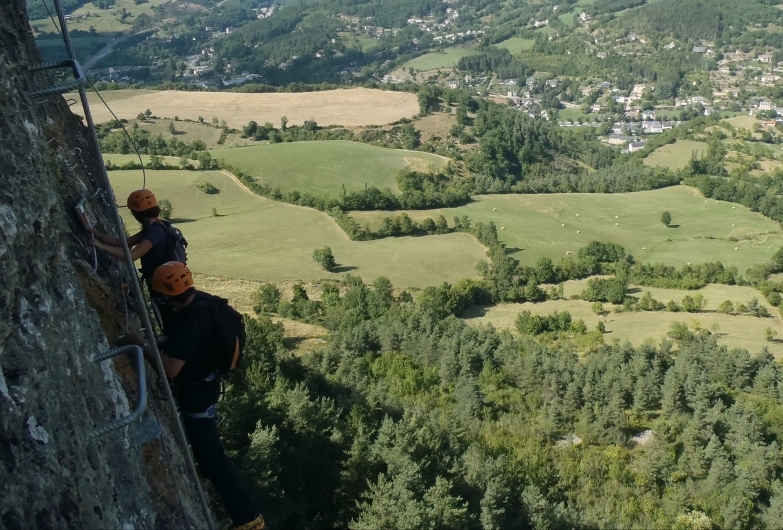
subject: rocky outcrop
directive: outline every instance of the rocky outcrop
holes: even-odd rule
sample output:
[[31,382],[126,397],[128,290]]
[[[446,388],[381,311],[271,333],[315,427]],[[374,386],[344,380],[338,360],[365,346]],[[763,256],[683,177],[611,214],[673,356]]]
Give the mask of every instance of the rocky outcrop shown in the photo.
[[[194,486],[188,479],[181,449],[172,433],[173,419],[151,391],[146,419],[158,422],[163,434],[143,444],[136,425],[96,438],[89,437],[94,428],[128,413],[137,398],[134,367],[123,359],[95,364],[91,357],[109,347],[126,325],[138,327],[131,302],[127,322],[121,286],[129,274],[120,262],[102,256],[95,271],[88,239],[72,211],[79,199],[87,196],[104,231],[114,232],[109,201],[84,124],[60,95],[36,101],[26,95],[31,88],[53,82],[43,74],[30,75],[27,68],[40,61],[26,16],[24,0],[7,0],[0,4],[0,172],[0,526],[6,528],[97,528],[206,527]],[[148,376],[151,390],[155,388],[154,377]]]

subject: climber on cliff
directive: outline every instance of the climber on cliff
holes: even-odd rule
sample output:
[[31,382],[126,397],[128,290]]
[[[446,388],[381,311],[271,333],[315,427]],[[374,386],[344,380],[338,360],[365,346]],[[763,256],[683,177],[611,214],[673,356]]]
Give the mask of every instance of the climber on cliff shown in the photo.
[[[177,399],[183,425],[195,459],[203,473],[212,483],[219,494],[236,530],[260,530],[264,528],[264,522],[241,475],[225,453],[218,434],[216,406],[221,391],[220,360],[218,356],[224,345],[223,334],[217,327],[212,295],[196,291],[191,273],[185,264],[172,260],[162,265],[154,272],[151,283],[152,294],[158,303],[171,307],[174,314],[165,331],[167,338],[159,343],[161,360],[167,377],[172,380],[177,392]],[[145,343],[143,335],[131,333],[125,336],[124,343],[143,345],[145,357],[154,363],[154,350]]]
[[[127,206],[136,220],[142,225],[141,231],[127,238],[127,243],[131,249],[131,257],[134,261],[141,260],[141,274],[149,281],[157,267],[171,260],[177,260],[186,263],[184,249],[179,249],[177,245],[180,235],[175,234],[170,224],[160,219],[161,210],[153,193],[145,188],[131,193],[127,200]],[[94,239],[91,243],[96,247],[119,259],[124,259],[121,239],[103,234],[97,230],[93,229]]]
[[[141,189],[133,192],[128,196],[127,207],[142,227],[141,231],[127,238],[127,243],[130,248],[130,254],[133,261],[141,260],[141,275],[149,287],[153,273],[162,264],[172,260],[187,262],[185,250],[187,242],[179,231],[166,221],[160,219],[161,210],[153,193],[147,189]],[[124,259],[121,239],[103,234],[96,229],[92,229],[95,239],[91,240],[92,245],[119,259]],[[171,316],[171,311],[165,307],[161,307],[156,304],[154,308],[162,328]]]

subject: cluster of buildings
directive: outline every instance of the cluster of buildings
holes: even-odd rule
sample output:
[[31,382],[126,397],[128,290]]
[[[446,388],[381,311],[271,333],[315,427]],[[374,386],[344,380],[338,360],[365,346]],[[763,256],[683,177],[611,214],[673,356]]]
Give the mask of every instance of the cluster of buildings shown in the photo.
[[258,19],[262,19],[267,18],[272,16],[274,12],[274,6],[269,7],[265,7],[253,9]]

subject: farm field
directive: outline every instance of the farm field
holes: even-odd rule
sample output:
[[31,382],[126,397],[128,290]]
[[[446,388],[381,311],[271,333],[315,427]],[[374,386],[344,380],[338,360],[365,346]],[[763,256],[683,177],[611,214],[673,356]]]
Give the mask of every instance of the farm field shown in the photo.
[[[595,329],[599,320],[604,322],[607,332],[603,339],[607,342],[617,340],[621,343],[628,341],[635,345],[641,344],[650,338],[658,343],[665,337],[672,323],[677,322],[684,322],[690,325],[696,320],[702,328],[709,329],[716,325],[718,342],[730,348],[744,348],[753,354],[765,347],[779,359],[783,357],[783,341],[767,342],[764,336],[765,329],[769,327],[778,332],[778,337],[783,337],[783,325],[779,317],[769,318],[729,315],[712,312],[696,313],[646,312],[611,313],[599,317],[591,311],[591,303],[579,300],[566,300],[519,304],[506,304],[485,308],[472,308],[465,316],[470,324],[490,324],[500,329],[509,329],[516,333],[514,325],[517,314],[526,310],[536,314],[550,314],[556,311],[569,311],[574,319],[583,319],[588,329]],[[780,314],[775,310],[774,315]]]
[[532,49],[535,43],[535,41],[531,39],[525,39],[517,37],[513,37],[494,45],[495,47],[508,49],[513,56],[525,51]]
[[572,11],[572,12],[561,15],[557,18],[561,21],[568,26],[573,27],[574,25],[574,21],[576,14],[576,13]]
[[[188,143],[198,140],[203,141],[209,149],[239,145],[245,145],[253,142],[242,138],[240,134],[228,134],[223,145],[219,145],[217,142],[221,135],[222,129],[211,126],[211,117],[205,117],[205,121],[210,124],[203,124],[196,121],[190,121],[167,119],[150,119],[143,121],[133,121],[139,124],[139,128],[147,131],[154,136],[160,134],[167,142],[173,138],[183,142]],[[173,134],[169,131],[169,126],[173,123],[177,133]],[[127,129],[133,125],[126,125]]]
[[[742,273],[751,266],[769,259],[774,252],[783,245],[783,232],[778,224],[740,205],[704,199],[696,190],[682,185],[660,190],[623,194],[561,194],[476,196],[472,203],[462,207],[414,213],[419,216],[436,216],[441,213],[452,223],[455,216],[467,215],[472,221],[495,222],[502,242],[506,243],[513,256],[525,264],[533,265],[541,257],[549,257],[557,261],[594,240],[620,243],[638,260],[680,266],[688,262],[722,261],[725,265],[736,265]],[[352,212],[359,222],[375,227],[389,212],[366,212],[360,215]],[[667,228],[659,221],[663,211],[669,211],[673,218],[672,227]],[[415,219],[413,212],[406,212]]]
[[379,40],[364,33],[356,34],[345,32],[338,33],[346,48],[358,50],[369,51],[379,44]]
[[567,121],[577,121],[580,117],[586,122],[598,121],[600,115],[594,114],[585,114],[579,109],[562,109],[557,112],[557,119]]
[[726,122],[731,125],[735,128],[744,128],[750,131],[752,131],[755,124],[760,122],[757,118],[753,116],[749,116],[746,114],[742,114],[742,115],[731,118],[724,120]]
[[469,49],[455,46],[455,47],[446,48],[443,53],[435,52],[423,55],[408,62],[403,65],[403,69],[407,71],[410,67],[420,71],[426,71],[440,69],[448,69],[453,68],[462,57],[476,54],[476,51]]
[[[140,158],[135,154],[121,154],[103,153],[104,163],[108,164],[110,161],[113,165],[120,166],[130,162],[138,164]],[[180,157],[163,156],[162,158],[165,164],[179,166],[180,161]],[[145,168],[149,167],[151,156],[143,154],[142,153],[141,158],[144,164]],[[197,169],[199,166],[199,161],[189,160],[189,163]]]
[[[217,276],[268,281],[338,279],[346,272],[362,276],[365,281],[371,282],[379,276],[387,276],[397,287],[423,287],[475,276],[475,264],[485,256],[485,249],[467,234],[452,234],[422,238],[396,238],[365,242],[351,242],[330,216],[315,210],[276,202],[246,192],[228,176],[219,172],[148,171],[147,184],[159,198],[171,200],[174,218],[186,221],[178,224],[189,241],[189,264],[195,272]],[[141,184],[140,171],[120,171],[109,174],[119,202]],[[339,266],[335,272],[322,271],[312,259],[313,249],[331,246]],[[193,184],[207,180],[221,190],[217,195],[207,195],[197,190]],[[132,233],[138,225],[123,208],[124,220]],[[212,209],[216,207],[219,217],[212,217]]]
[[[679,304],[686,295],[693,296],[700,293],[707,301],[706,311],[717,311],[719,305],[725,300],[729,300],[733,303],[741,303],[745,304],[754,297],[758,299],[760,305],[765,306],[771,314],[778,315],[779,311],[766,301],[764,295],[754,288],[734,285],[710,284],[701,289],[694,290],[665,289],[645,286],[629,285],[628,295],[640,298],[648,291],[653,298],[663,303],[672,300]],[[575,295],[579,295],[587,286],[589,279],[564,282],[564,297],[569,298]],[[611,303],[605,305],[611,308]]]
[[279,186],[283,191],[295,190],[316,195],[327,195],[338,197],[344,185],[347,191],[361,190],[367,185],[396,189],[396,175],[400,169],[410,166],[424,170],[430,163],[439,166],[446,160],[442,157],[427,153],[402,151],[346,141],[315,141],[268,144],[211,151],[213,158],[222,159],[273,187]]
[[[320,125],[339,125],[350,126],[381,125],[393,122],[405,117],[410,118],[419,112],[416,94],[359,88],[348,89],[303,93],[261,93],[201,92],[129,90],[116,91],[108,101],[118,118],[132,119],[149,108],[155,116],[170,118],[177,116],[197,121],[200,116],[209,121],[213,117],[223,120],[231,127],[240,128],[252,120],[262,124],[268,121],[279,126],[281,117],[286,116],[291,125],[301,125],[306,120],[314,120]],[[89,101],[96,124],[112,120],[111,114],[94,94],[90,94]]]
[[663,146],[657,149],[644,159],[644,164],[650,166],[658,166],[667,167],[674,170],[683,168],[688,165],[693,151],[697,151],[699,157],[706,153],[708,147],[705,142],[699,142],[688,140],[679,140],[674,143]]
[[[138,4],[133,0],[116,0],[109,9],[101,9],[91,2],[89,2],[67,14],[73,15],[72,19],[68,20],[67,24],[70,31],[77,30],[88,31],[92,26],[98,34],[117,34],[129,31],[136,17],[143,12],[154,17],[153,8],[171,1],[169,0],[151,0]],[[36,33],[43,32],[57,32],[49,17],[38,20],[31,21],[31,26]],[[121,21],[121,12],[124,8],[128,15],[125,21]],[[87,14],[91,15],[83,18],[79,18]]]

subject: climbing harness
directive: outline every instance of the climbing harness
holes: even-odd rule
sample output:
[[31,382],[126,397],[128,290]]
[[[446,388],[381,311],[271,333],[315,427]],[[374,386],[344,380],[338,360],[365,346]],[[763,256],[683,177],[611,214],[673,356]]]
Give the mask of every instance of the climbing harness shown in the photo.
[[[128,270],[131,275],[131,286],[135,298],[139,301],[142,320],[147,338],[154,353],[154,361],[156,372],[165,379],[165,373],[139,283],[135,278],[135,269],[129,248],[123,235],[123,226],[100,150],[99,142],[83,83],[88,80],[76,59],[60,0],[53,0],[59,22],[60,33],[66,48],[69,59],[65,62],[60,62],[57,67],[69,66],[73,69],[76,84],[69,87],[67,91],[77,87],[82,105],[93,148],[94,147],[102,181],[114,216],[114,222],[120,241]],[[180,420],[169,386],[164,384],[164,392],[176,426],[176,436],[182,448],[182,454],[195,489],[209,530],[215,530],[215,525],[192,458],[186,436]],[[118,428],[129,424],[140,416],[146,403],[146,381],[143,368],[143,355],[137,346],[139,364],[139,404],[131,415],[111,423],[123,422]],[[31,92],[36,97],[63,93],[64,84]],[[175,477],[171,476],[183,514],[189,526],[193,526],[190,522],[179,492]],[[170,459],[165,442],[162,444],[164,457],[171,471]],[[101,360],[106,354],[118,355],[114,349],[99,356]],[[34,69],[43,69],[41,65],[35,65]],[[99,430],[103,431],[109,426],[104,426]],[[46,1],[42,0],[48,12]]]

